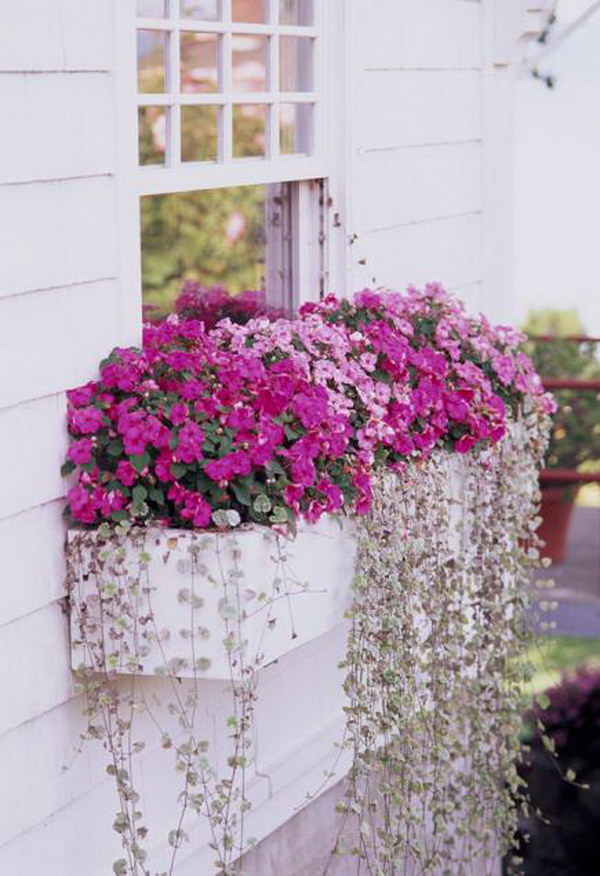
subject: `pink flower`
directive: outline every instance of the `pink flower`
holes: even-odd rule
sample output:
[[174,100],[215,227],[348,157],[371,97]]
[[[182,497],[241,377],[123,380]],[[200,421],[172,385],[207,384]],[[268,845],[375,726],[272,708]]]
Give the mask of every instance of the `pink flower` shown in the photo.
[[476,440],[473,436],[469,435],[463,435],[455,444],[455,449],[458,453],[462,454],[466,453],[472,449],[476,445]]
[[67,391],[67,397],[69,404],[75,407],[82,407],[90,404],[93,398],[96,387],[96,383],[88,383],[86,385]]
[[92,440],[88,438],[84,438],[77,441],[72,442],[69,447],[67,454],[69,459],[76,464],[81,465],[89,463],[92,458],[93,445]]
[[95,523],[97,515],[92,499],[92,494],[84,487],[78,483],[67,492],[67,500],[73,517],[83,523]]
[[154,465],[154,470],[157,477],[161,482],[165,483],[174,481],[175,479],[171,471],[171,466],[174,461],[171,452],[165,449],[161,451]]
[[138,478],[138,471],[131,465],[129,461],[124,460],[120,460],[117,466],[116,473],[116,478],[124,485],[130,487],[133,485]]
[[92,434],[98,431],[102,424],[103,420],[103,412],[94,406],[88,406],[79,408],[70,408],[68,414],[69,422],[69,426],[72,432],[82,434]]
[[174,425],[180,425],[185,422],[189,414],[189,411],[187,405],[180,403],[173,404],[169,413],[169,418]]
[[203,458],[202,446],[204,439],[204,433],[197,423],[188,420],[180,429],[178,435],[178,443],[173,455],[175,460],[190,464],[199,461]]

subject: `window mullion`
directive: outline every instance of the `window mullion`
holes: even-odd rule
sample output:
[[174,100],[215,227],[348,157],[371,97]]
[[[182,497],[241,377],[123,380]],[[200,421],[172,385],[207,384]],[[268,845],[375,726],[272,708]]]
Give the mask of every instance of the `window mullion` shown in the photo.
[[167,91],[171,98],[168,127],[168,141],[167,160],[168,166],[175,168],[181,164],[181,110],[178,98],[181,86],[180,77],[180,43],[179,20],[179,3],[171,0],[170,7],[171,30],[169,36],[168,55]]
[[223,99],[223,106],[220,114],[219,131],[219,160],[223,163],[228,163],[232,160],[233,148],[232,142],[233,136],[232,82],[232,34],[231,30],[232,12],[232,0],[221,0],[222,19],[225,29],[221,40],[220,59],[221,68],[220,73],[221,78],[220,82]]

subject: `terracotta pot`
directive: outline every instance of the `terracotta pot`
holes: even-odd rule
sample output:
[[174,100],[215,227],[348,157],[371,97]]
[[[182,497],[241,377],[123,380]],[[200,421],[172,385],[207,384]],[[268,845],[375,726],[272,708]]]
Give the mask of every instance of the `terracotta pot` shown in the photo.
[[549,557],[554,564],[561,563],[565,560],[568,531],[574,505],[577,489],[572,487],[542,485],[541,492],[541,504],[540,511],[542,522],[538,530],[538,534],[546,544],[542,555]]

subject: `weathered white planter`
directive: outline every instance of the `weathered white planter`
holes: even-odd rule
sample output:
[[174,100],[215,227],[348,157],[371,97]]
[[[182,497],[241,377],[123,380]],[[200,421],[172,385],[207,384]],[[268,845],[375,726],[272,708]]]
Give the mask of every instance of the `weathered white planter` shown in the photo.
[[[227,679],[255,661],[263,666],[334,628],[349,607],[355,555],[354,524],[346,519],[326,517],[314,525],[301,524],[296,538],[288,539],[265,527],[247,527],[231,533],[152,530],[141,543],[127,542],[116,565],[112,556],[101,571],[94,568],[93,551],[83,543],[74,551],[82,533],[69,531],[70,553],[78,556],[76,579],[71,589],[71,650],[73,667],[126,674],[155,675],[170,673],[182,678]],[[86,538],[98,539],[97,533],[86,533]]]

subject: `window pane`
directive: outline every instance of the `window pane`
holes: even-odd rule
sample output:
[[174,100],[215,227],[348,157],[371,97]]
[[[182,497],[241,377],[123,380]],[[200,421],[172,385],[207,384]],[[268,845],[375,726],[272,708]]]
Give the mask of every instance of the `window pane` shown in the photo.
[[189,19],[211,21],[220,20],[219,0],[181,0],[180,10],[182,19]]
[[232,20],[238,22],[265,23],[266,0],[232,0]]
[[213,161],[217,160],[218,124],[218,106],[181,106],[181,158],[182,162]]
[[279,20],[281,24],[290,25],[312,25],[314,21],[313,0],[279,0]]
[[166,34],[162,32],[142,29],[137,31],[138,83],[139,93],[161,93],[165,92],[166,46]]
[[181,92],[188,93],[216,92],[218,88],[218,52],[217,35],[204,33],[181,33]]
[[279,120],[280,154],[310,154],[313,124],[313,105],[307,104],[281,104],[279,110],[280,116]]
[[233,90],[237,92],[262,92],[267,90],[267,36],[233,34],[232,43],[232,62],[233,66],[232,77]]
[[195,280],[206,286],[221,286],[231,293],[264,289],[266,240],[265,215],[266,186],[244,186],[141,198],[142,270],[144,302],[150,316],[172,312],[184,280]]
[[165,163],[167,123],[165,108],[156,106],[138,107],[138,127],[139,161],[140,165],[160,165]]
[[239,158],[265,155],[266,135],[266,120],[267,106],[258,104],[238,104],[233,106],[233,158]]
[[160,18],[165,17],[167,13],[166,6],[166,0],[137,0],[136,10],[138,17],[153,17]]
[[280,41],[280,90],[289,92],[302,91],[311,91],[313,87],[313,39],[302,37],[281,36]]

